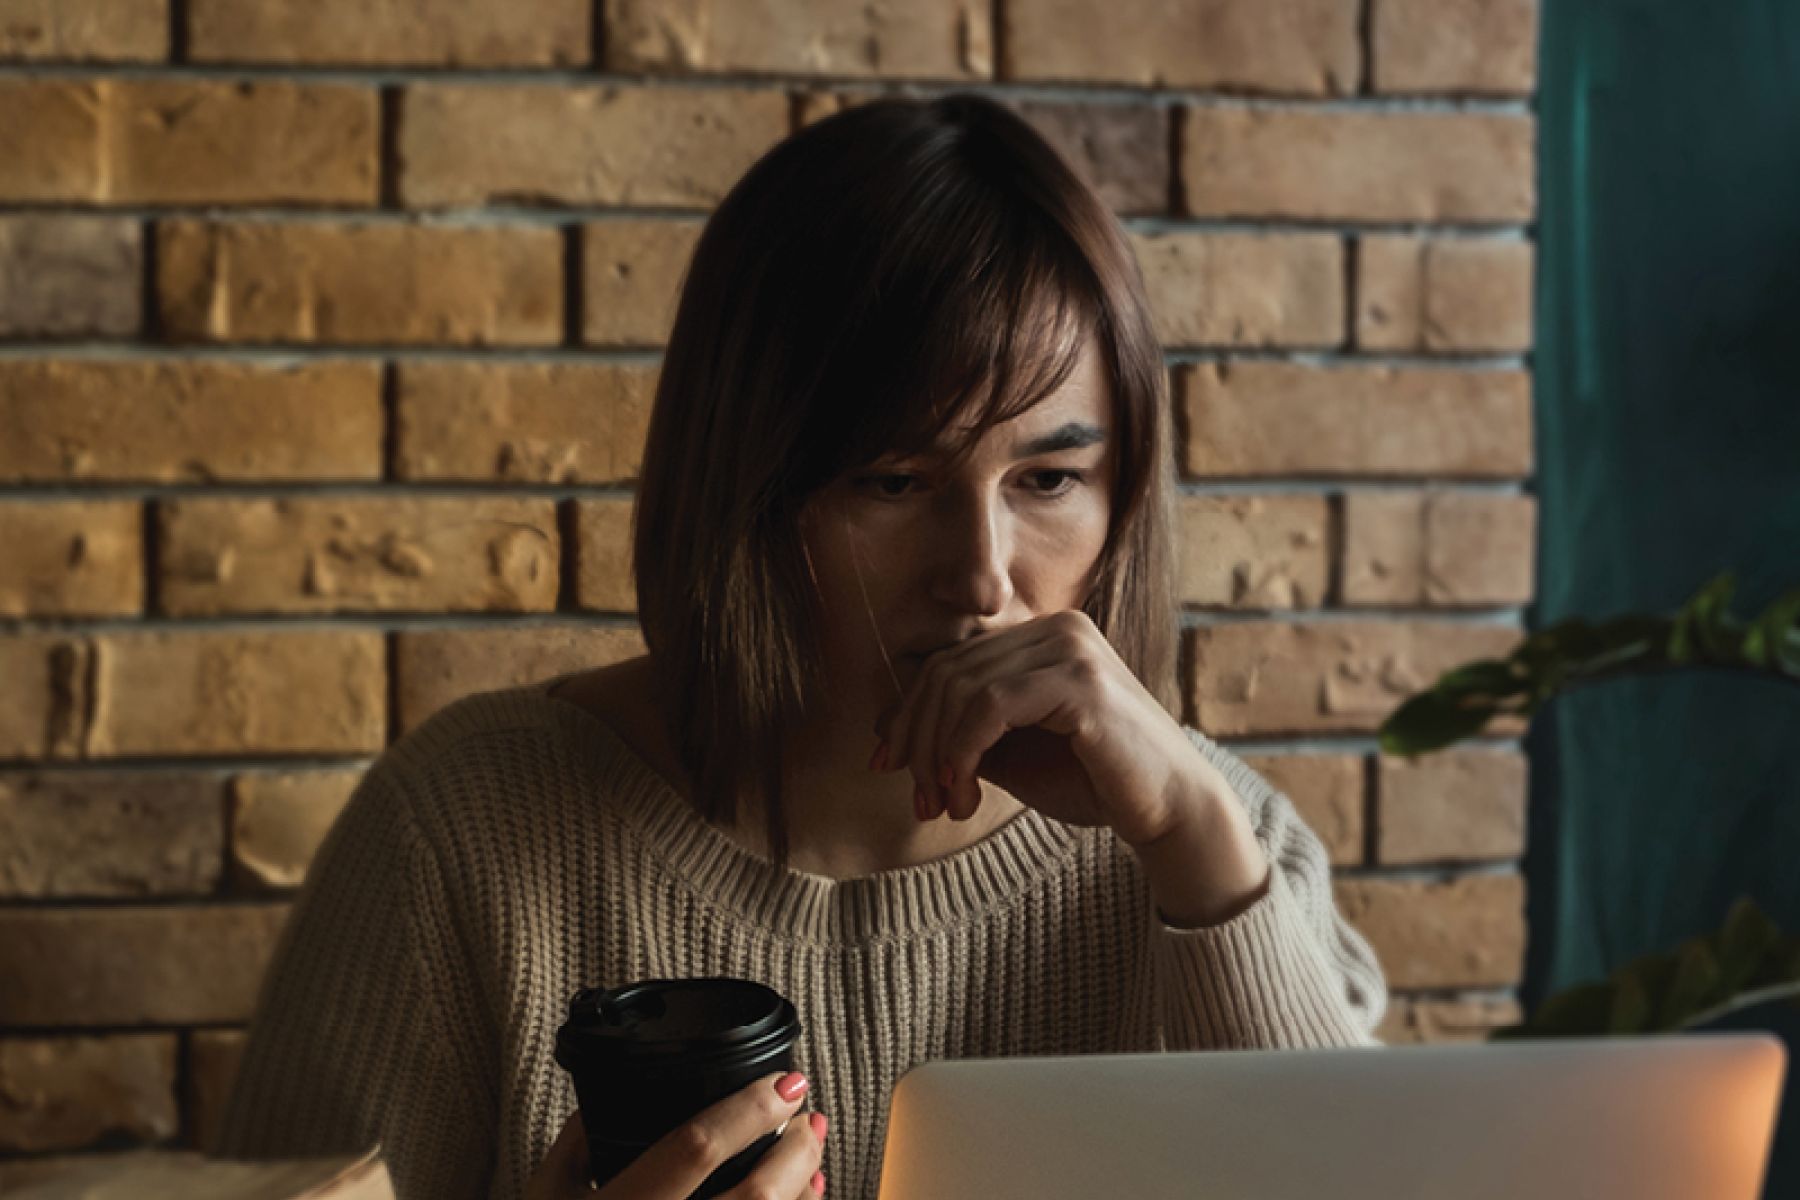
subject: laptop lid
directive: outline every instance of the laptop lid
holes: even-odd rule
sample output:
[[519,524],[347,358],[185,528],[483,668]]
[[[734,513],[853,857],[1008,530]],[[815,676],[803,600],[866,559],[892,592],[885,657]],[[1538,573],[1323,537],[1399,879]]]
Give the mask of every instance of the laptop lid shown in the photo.
[[1764,1032],[1288,1051],[1248,1051],[945,1060],[918,1064],[898,1079],[891,1098],[878,1200],[1086,1200],[1098,1196],[1208,1200],[1378,1200],[1455,1196],[1462,1200],[1624,1200],[1758,1200],[1787,1058],[1782,1041]]

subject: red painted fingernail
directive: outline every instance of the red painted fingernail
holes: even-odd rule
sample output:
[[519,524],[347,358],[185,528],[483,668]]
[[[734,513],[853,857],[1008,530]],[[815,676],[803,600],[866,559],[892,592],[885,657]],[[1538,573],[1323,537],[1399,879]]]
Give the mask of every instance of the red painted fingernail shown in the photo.
[[828,1119],[821,1113],[813,1113],[810,1117],[810,1121],[816,1136],[821,1143],[825,1141],[828,1131]]
[[922,789],[915,787],[914,801],[916,817],[922,822],[930,819],[930,814],[928,810],[925,796]]
[[825,1177],[822,1172],[816,1172],[813,1178],[812,1183],[813,1190],[820,1196],[824,1194],[826,1186]]

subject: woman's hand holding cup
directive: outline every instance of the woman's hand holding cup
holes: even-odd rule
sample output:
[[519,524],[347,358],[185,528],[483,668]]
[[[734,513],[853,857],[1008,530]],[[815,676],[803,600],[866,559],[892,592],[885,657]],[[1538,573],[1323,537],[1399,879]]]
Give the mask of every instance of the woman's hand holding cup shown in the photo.
[[[797,1200],[823,1195],[825,1181],[820,1169],[827,1120],[812,1112],[804,1122],[791,1120],[802,1110],[807,1082],[797,1072],[770,1074],[705,1109],[658,1140],[597,1192],[589,1185],[587,1142],[579,1109],[569,1117],[549,1151],[527,1183],[526,1200],[685,1200],[721,1165],[785,1123],[786,1130],[745,1179],[724,1195],[728,1197],[792,1197]],[[785,1098],[775,1086],[783,1081],[791,1085]]]

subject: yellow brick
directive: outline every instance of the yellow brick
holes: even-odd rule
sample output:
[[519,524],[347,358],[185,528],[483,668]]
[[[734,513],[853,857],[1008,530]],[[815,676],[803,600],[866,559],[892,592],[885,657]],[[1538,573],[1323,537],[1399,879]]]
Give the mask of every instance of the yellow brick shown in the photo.
[[0,547],[4,547],[5,566],[0,569],[0,617],[131,615],[140,611],[143,603],[142,509],[136,501],[90,500],[0,500]]
[[7,1103],[0,1129],[0,1145],[9,1151],[41,1152],[84,1148],[111,1134],[146,1142],[165,1140],[176,1133],[180,1120],[175,1094],[176,1036],[170,1032],[89,1037],[8,1038],[0,1041],[0,1078],[6,1081]]
[[0,79],[0,109],[10,116],[0,127],[0,198],[102,204],[310,204],[369,205],[377,201],[378,97],[372,86],[274,81],[238,82],[107,78],[98,80]]
[[1536,501],[1532,496],[1482,493],[1437,489],[1419,492],[1348,493],[1344,498],[1343,602],[1352,605],[1520,606],[1532,600],[1534,585]]
[[620,612],[635,612],[637,603],[632,573],[631,525],[634,503],[628,499],[606,498],[580,501],[576,509],[577,567],[577,602],[586,609]]
[[656,382],[657,367],[636,365],[409,362],[399,366],[395,469],[401,479],[603,484],[628,483],[638,476]]
[[681,285],[702,226],[695,222],[629,219],[592,223],[583,228],[584,341],[591,345],[622,346],[663,346],[673,325]]
[[403,97],[399,138],[401,199],[408,207],[458,207],[517,202],[649,206],[710,210],[762,153],[788,134],[788,98],[779,90],[641,88],[526,84],[422,84],[409,87]]
[[675,6],[664,0],[615,0],[607,6],[606,61],[607,70],[677,75],[727,73],[942,79],[984,79],[992,76],[991,15],[988,0],[911,0],[899,9],[877,4],[851,4],[836,0],[786,0],[778,6],[730,3]]
[[1359,239],[1356,338],[1361,349],[1402,351],[1519,352],[1532,347],[1534,251],[1531,243],[1510,240],[1372,235]]
[[1167,233],[1131,236],[1161,344],[1168,346],[1288,347],[1337,347],[1345,342],[1344,251],[1341,240],[1329,234]]
[[1142,86],[1314,95],[1353,95],[1361,80],[1358,0],[1113,0],[1103,5],[1084,0],[1008,0],[1000,6],[1003,51],[1001,75],[1004,79],[1119,83]]
[[591,0],[509,0],[505,3],[470,3],[466,0],[409,0],[402,4],[372,4],[357,0],[188,0],[188,54],[196,62],[513,67],[586,65],[592,59]]
[[1520,875],[1472,875],[1441,883],[1381,880],[1338,880],[1335,889],[1338,911],[1371,942],[1390,988],[1500,987],[1517,985],[1522,977],[1525,943],[1524,882]]
[[150,62],[167,58],[169,46],[168,0],[5,0],[0,18],[0,59],[21,59],[27,61],[87,61]]
[[1328,514],[1324,496],[1181,496],[1180,598],[1184,603],[1215,608],[1248,609],[1321,608],[1329,575]]
[[1398,756],[1379,756],[1377,788],[1378,862],[1398,864],[1517,859],[1525,852],[1528,779],[1528,761],[1517,751],[1462,746],[1411,760]]
[[[1497,623],[1368,621],[1230,622],[1189,630],[1193,650],[1191,696],[1197,726],[1213,737],[1373,733],[1403,700],[1432,686],[1444,671],[1475,659],[1505,657],[1524,637],[1519,631]],[[1504,718],[1490,726],[1488,733],[1502,736],[1517,731],[1517,718]]]
[[178,336],[217,342],[469,344],[553,345],[562,339],[562,239],[556,229],[539,227],[467,227],[305,222],[258,222],[237,225],[173,220],[159,227],[158,293],[167,330]]
[[405,631],[396,636],[397,703],[401,730],[411,730],[449,702],[474,693],[546,681],[558,675],[603,666],[645,653],[641,633],[635,628],[602,627],[590,624],[561,624],[467,630]]
[[0,897],[30,899],[205,895],[216,891],[223,870],[222,789],[216,777],[159,770],[139,773],[73,771],[0,773],[0,827],[8,832],[0,844]]
[[0,482],[102,481],[181,482],[378,479],[381,473],[382,414],[378,363],[319,362],[288,366],[199,361],[75,361],[15,359],[0,361]]
[[1240,757],[1288,798],[1309,828],[1319,837],[1333,866],[1356,866],[1364,862],[1364,760],[1359,755],[1304,753],[1254,754],[1246,752]]
[[0,635],[0,700],[0,759],[70,758],[79,755],[84,731],[90,646],[78,636],[24,633]]
[[193,498],[163,501],[158,511],[162,610],[175,615],[357,611],[547,611],[555,607],[560,543],[552,499],[365,496],[262,499]]
[[1375,92],[1386,93],[1433,93],[1529,95],[1535,84],[1539,13],[1539,0],[1371,0],[1371,70]]
[[1205,105],[1190,109],[1182,130],[1181,169],[1188,213],[1196,216],[1405,221],[1525,222],[1532,218],[1535,205],[1534,127],[1530,116],[1503,114],[1431,112],[1360,112],[1313,109],[1267,109]]
[[142,249],[139,223],[130,219],[59,215],[0,216],[0,335],[48,337],[133,337],[142,326]]
[[288,905],[243,905],[0,909],[0,942],[9,952],[0,956],[0,1024],[19,1026],[176,1025],[248,1021],[260,982],[288,912]]
[[351,755],[380,751],[386,735],[386,679],[383,635],[373,632],[323,631],[241,632],[203,631],[109,633],[95,637],[94,697],[85,750],[94,757],[168,755],[286,754]]
[[1533,458],[1530,376],[1523,371],[1365,366],[1317,367],[1287,363],[1242,362],[1194,364],[1176,369],[1177,394],[1186,414],[1185,470],[1195,477],[1338,476],[1517,478],[1530,474]]
[[299,887],[318,848],[364,775],[362,769],[336,769],[289,772],[260,772],[236,776],[231,783],[230,819],[231,840],[230,857],[234,881],[241,887],[252,890]]

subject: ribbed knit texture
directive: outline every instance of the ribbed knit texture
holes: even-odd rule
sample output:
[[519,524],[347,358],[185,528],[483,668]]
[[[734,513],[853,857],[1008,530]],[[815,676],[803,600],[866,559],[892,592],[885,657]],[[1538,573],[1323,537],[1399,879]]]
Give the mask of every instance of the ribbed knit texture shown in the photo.
[[891,1086],[909,1066],[931,1059],[1234,1048],[1372,1045],[1388,994],[1372,949],[1335,911],[1326,852],[1283,794],[1203,733],[1187,731],[1243,801],[1274,871],[1269,893],[1228,923],[1191,931],[1161,921],[1136,855],[1108,829],[1065,826],[1027,809],[977,845],[929,864],[843,881],[773,867],[710,826],[598,716],[544,693],[547,683],[465,697],[401,739],[370,768],[317,855],[262,987],[240,1073],[214,1153],[245,1158],[347,1152],[381,1141],[402,1200],[516,1199],[576,1101],[567,1074],[552,1061],[553,1039],[574,990],[644,979],[729,975],[762,981],[794,1002],[804,1028],[795,1063],[813,1083],[806,1105],[830,1117],[824,1168],[833,1198],[875,1197]]

